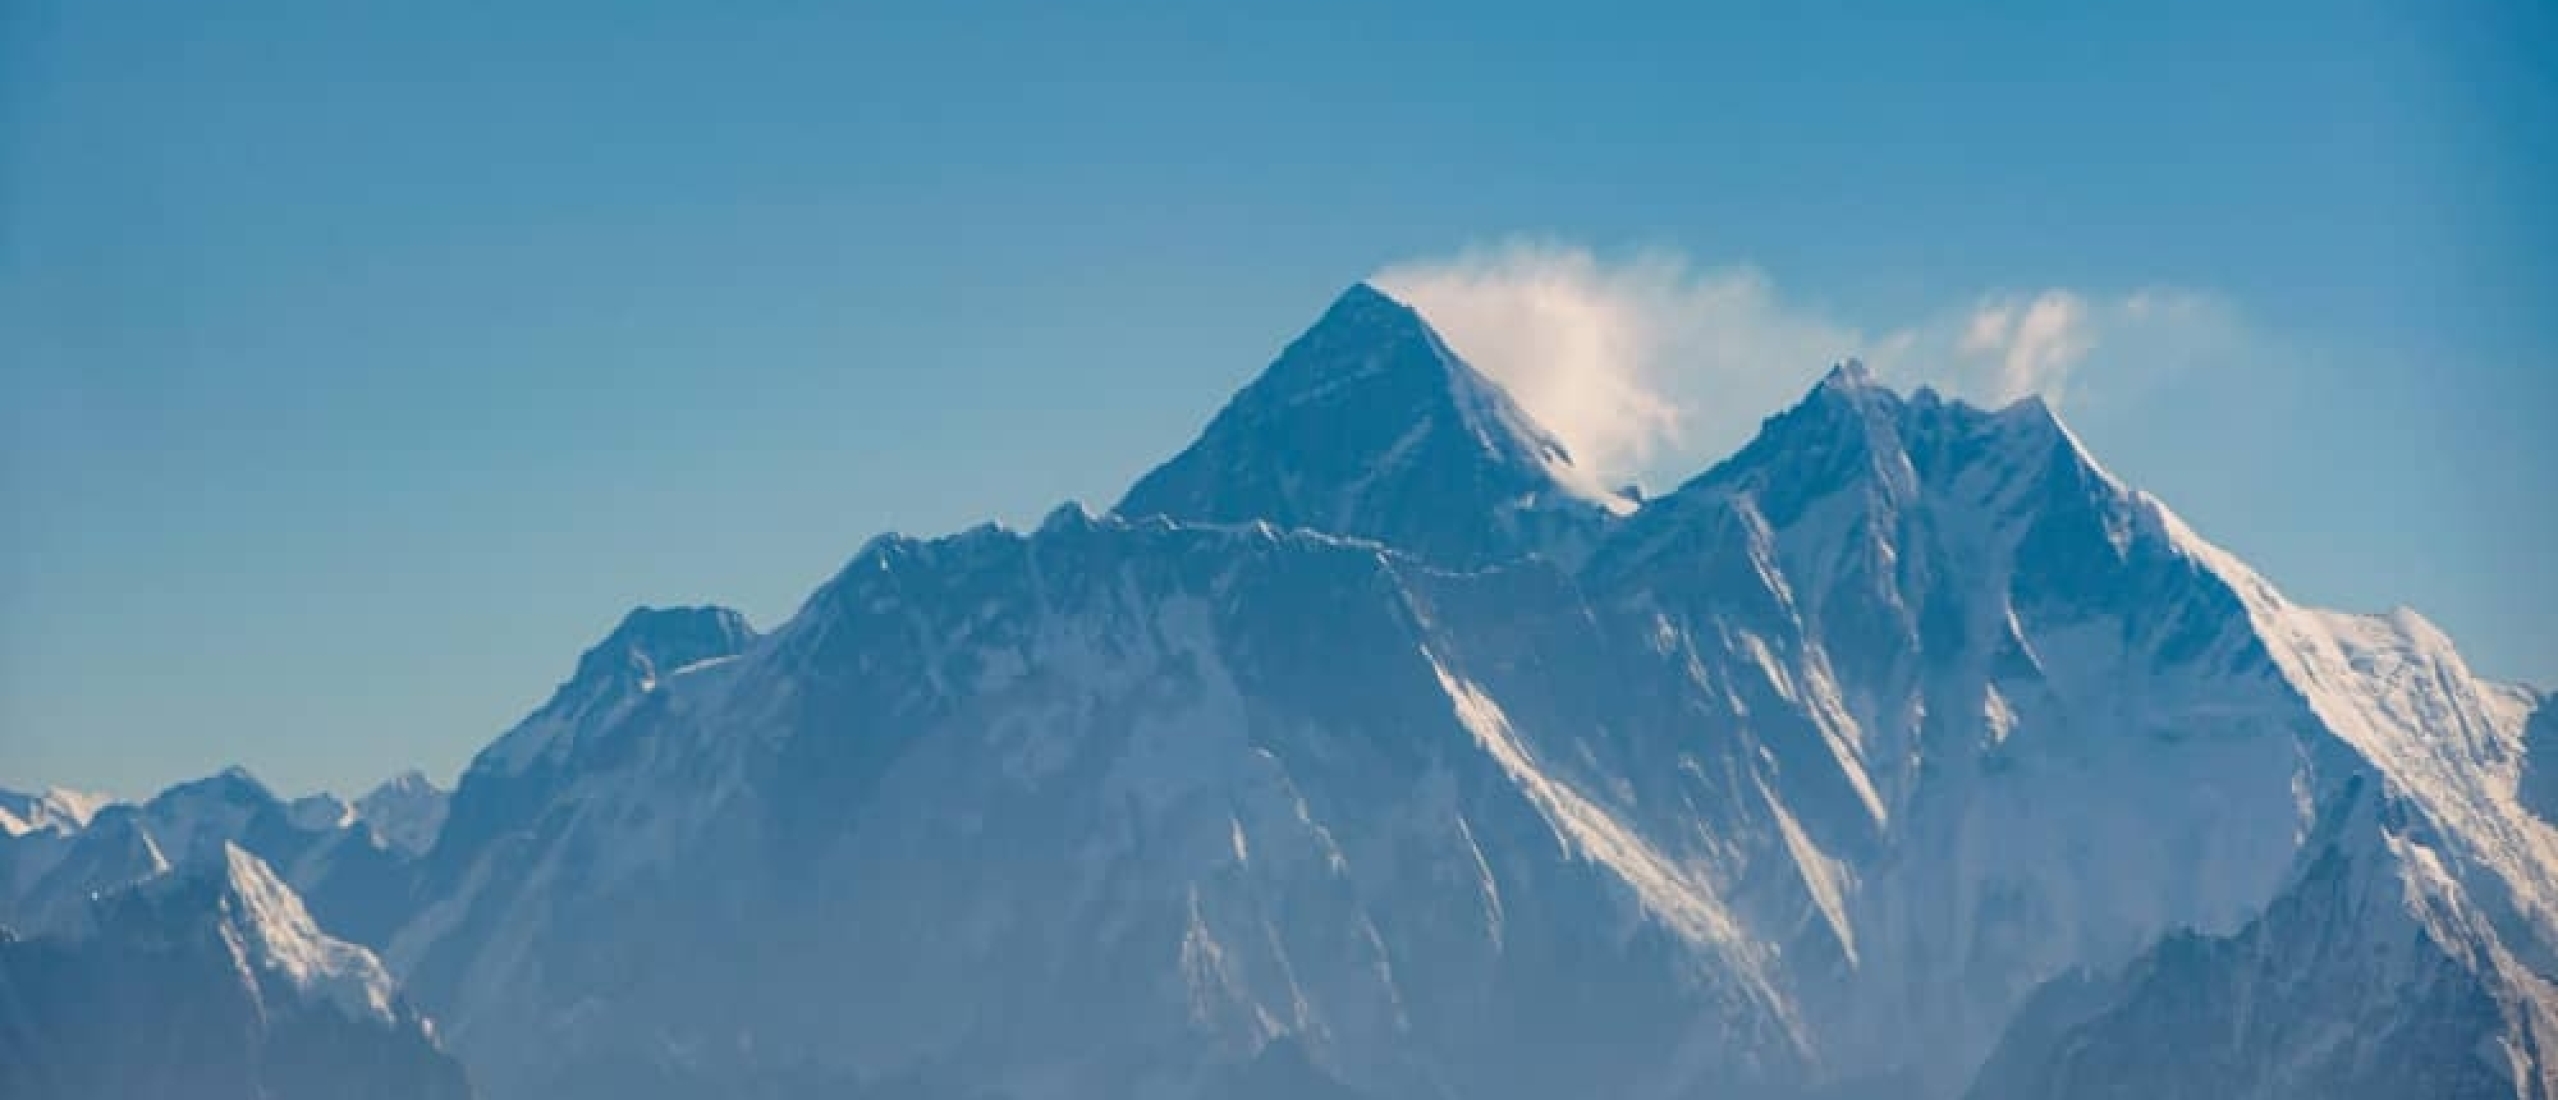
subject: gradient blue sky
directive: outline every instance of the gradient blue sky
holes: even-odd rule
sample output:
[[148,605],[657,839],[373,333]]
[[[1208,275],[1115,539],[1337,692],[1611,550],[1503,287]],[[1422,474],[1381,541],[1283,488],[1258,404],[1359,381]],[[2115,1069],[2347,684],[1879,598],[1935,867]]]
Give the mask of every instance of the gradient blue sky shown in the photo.
[[[773,626],[871,534],[1031,519],[1064,497],[1107,506],[1355,278],[1526,234],[1608,264],[1683,254],[1691,283],[1746,264],[1792,315],[1883,333],[2055,287],[2103,301],[2159,286],[2203,296],[2245,333],[2148,376],[2123,338],[2066,411],[2098,455],[2305,599],[2360,609],[2412,604],[2445,626],[2489,674],[2558,683],[2553,352],[2558,330],[2558,15],[2544,3],[2032,5],[1799,12],[1794,7],[1384,6],[831,5],[90,4],[28,0],[0,6],[0,784],[63,783],[133,794],[237,760],[284,788],[358,787],[411,762],[442,778],[544,695],[629,605],[717,600]],[[1768,363],[1789,391],[1823,362]],[[1718,424],[1772,408],[1705,411]]]

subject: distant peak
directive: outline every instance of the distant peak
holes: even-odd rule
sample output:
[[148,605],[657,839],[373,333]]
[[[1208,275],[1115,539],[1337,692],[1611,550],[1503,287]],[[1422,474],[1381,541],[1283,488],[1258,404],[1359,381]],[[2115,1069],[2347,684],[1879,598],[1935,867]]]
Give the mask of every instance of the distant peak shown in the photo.
[[178,783],[164,790],[151,800],[156,803],[200,797],[211,797],[220,801],[281,802],[269,787],[242,765],[233,764],[210,776]]
[[557,761],[576,741],[566,733],[590,715],[604,712],[657,691],[665,677],[743,654],[759,638],[739,612],[716,606],[660,608],[642,606],[628,613],[605,639],[581,655],[574,673],[541,708],[475,758],[471,771],[488,768],[512,776],[542,760]]
[[382,781],[365,797],[370,798],[386,794],[401,793],[426,793],[440,790],[420,769],[412,767],[403,770]]
[[581,657],[575,682],[630,679],[650,682],[660,673],[707,660],[739,654],[756,635],[742,614],[727,608],[707,605],[663,608],[643,606],[631,610],[603,641]]
[[393,776],[356,802],[357,815],[372,827],[375,833],[395,848],[416,855],[431,849],[449,812],[449,795],[414,767]]
[[1094,517],[1078,500],[1067,500],[1051,510],[1040,522],[1038,530],[1044,533],[1084,528],[1090,526]]
[[1821,387],[1833,389],[1862,389],[1881,388],[1881,384],[1872,370],[1860,358],[1850,357],[1835,363],[1823,377]]
[[680,606],[663,608],[641,605],[628,612],[607,639],[607,643],[620,642],[644,643],[652,640],[704,631],[721,632],[745,632],[748,628],[742,613],[716,605]]
[[31,831],[75,832],[88,826],[94,817],[117,801],[110,796],[77,791],[56,786],[32,793],[0,788],[0,822],[14,822],[14,826],[0,823],[0,834],[17,835]]

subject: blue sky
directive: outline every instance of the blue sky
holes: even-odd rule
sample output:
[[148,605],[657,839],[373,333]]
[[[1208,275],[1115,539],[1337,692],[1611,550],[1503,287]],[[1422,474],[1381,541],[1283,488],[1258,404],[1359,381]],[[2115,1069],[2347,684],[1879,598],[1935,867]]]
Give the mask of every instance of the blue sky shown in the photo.
[[[630,5],[81,4],[31,0],[0,7],[0,783],[67,783],[133,794],[237,760],[285,788],[358,787],[411,762],[442,778],[536,702],[631,604],[722,601],[771,627],[869,535],[1031,519],[1065,497],[1101,505],[1186,438],[1345,284],[1383,270],[1480,317],[1524,276],[1636,314],[1693,305],[1719,320],[1665,331],[1636,382],[1682,416],[1623,460],[1657,487],[1700,465],[1840,353],[1897,346],[1905,381],[2041,357],[2069,386],[2064,412],[2098,455],[2304,599],[2364,610],[2410,603],[2446,627],[2487,673],[2558,684],[2557,508],[2558,366],[2558,14],[2542,3],[2106,5],[2110,12],[1653,7],[1294,5],[1242,14],[1199,5],[1083,6]],[[2028,348],[2024,320],[2043,302],[2074,303],[2067,339]],[[1967,344],[1968,327],[2005,316],[2002,340]]]

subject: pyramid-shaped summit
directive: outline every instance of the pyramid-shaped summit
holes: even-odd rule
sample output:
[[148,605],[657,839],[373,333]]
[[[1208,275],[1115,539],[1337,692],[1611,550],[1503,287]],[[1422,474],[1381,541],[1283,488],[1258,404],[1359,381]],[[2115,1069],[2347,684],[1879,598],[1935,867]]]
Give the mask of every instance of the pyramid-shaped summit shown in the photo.
[[1255,380],[1238,393],[1187,449],[1137,482],[1116,509],[1123,516],[1224,524],[1259,522],[1379,541],[1416,558],[1465,569],[1536,554],[1576,561],[1626,503],[1606,493],[1574,466],[1568,452],[1498,385],[1459,357],[1414,309],[1363,283],[1349,288]]

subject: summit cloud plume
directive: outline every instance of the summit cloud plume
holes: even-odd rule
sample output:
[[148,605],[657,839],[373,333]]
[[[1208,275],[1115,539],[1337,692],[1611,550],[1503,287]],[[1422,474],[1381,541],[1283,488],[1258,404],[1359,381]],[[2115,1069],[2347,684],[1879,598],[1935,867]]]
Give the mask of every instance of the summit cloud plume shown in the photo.
[[1461,354],[1500,382],[1600,476],[1661,484],[1686,476],[1743,443],[1764,411],[1784,406],[1832,363],[1855,356],[1898,385],[1926,384],[1976,403],[2001,404],[2035,392],[2062,403],[2083,391],[2125,388],[2156,372],[2183,369],[2236,350],[2243,343],[2241,323],[2227,305],[2206,294],[2172,287],[2106,292],[2064,288],[1959,292],[1914,318],[1855,319],[1787,297],[1768,274],[1746,264],[1703,264],[1675,251],[1654,249],[1611,255],[1560,241],[1515,239],[1387,265],[1371,282],[1421,310]]

